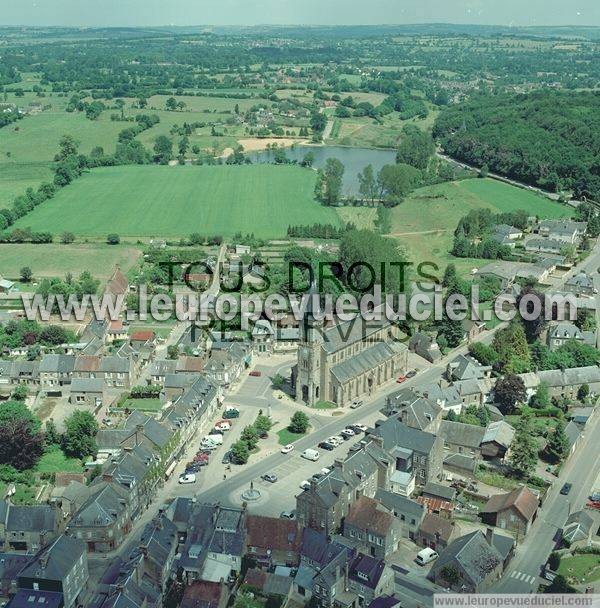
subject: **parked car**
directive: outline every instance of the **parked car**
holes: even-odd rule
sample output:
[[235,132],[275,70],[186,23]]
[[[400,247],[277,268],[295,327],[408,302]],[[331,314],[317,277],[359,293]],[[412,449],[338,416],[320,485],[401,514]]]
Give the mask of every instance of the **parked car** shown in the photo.
[[570,493],[572,486],[572,484],[567,482],[567,483],[564,484],[561,489],[560,492],[561,495],[567,495]]
[[344,428],[340,433],[340,434],[345,440],[349,440],[351,438],[355,436],[355,432],[350,428]]
[[398,383],[402,383],[406,381],[408,376],[402,375],[398,377],[396,381]]
[[296,518],[296,514],[295,510],[290,510],[288,511],[283,511],[280,515],[281,518],[286,519],[293,520]]
[[415,376],[417,373],[417,371],[416,370],[412,370],[408,372],[407,372],[406,376],[407,378],[411,378]]
[[278,479],[276,475],[271,473],[263,474],[261,478],[265,481],[270,482],[268,483],[273,483],[277,482]]
[[188,474],[201,472],[203,466],[207,466],[208,462],[199,462],[195,463],[192,463],[187,465],[185,469],[185,474]]
[[302,452],[301,456],[306,459],[313,461],[317,461],[319,458],[319,453],[318,451],[314,449],[308,448]]
[[360,441],[356,443],[352,444],[349,449],[350,452],[354,452],[358,451],[363,447]]
[[418,552],[415,560],[417,564],[422,566],[427,564],[435,560],[438,556],[437,552],[430,548],[426,548]]
[[226,420],[222,420],[224,421],[220,421],[215,425],[214,430],[217,432],[225,432],[230,430],[231,428],[231,423]]
[[223,441],[223,437],[222,434],[218,433],[211,433],[210,435],[206,436],[203,438],[203,442],[206,441],[213,441],[211,442],[217,445],[222,445]]
[[353,400],[350,406],[351,409],[356,409],[363,405],[363,401],[361,400],[356,399],[354,400]]
[[286,454],[290,453],[294,448],[293,444],[289,444],[284,446],[281,448],[281,453]]
[[109,418],[104,418],[102,421],[102,423],[106,426],[112,426],[112,420]]
[[356,423],[347,427],[350,428],[356,433],[359,432],[366,432],[368,428],[366,425],[360,423]]
[[231,462],[231,451],[229,450],[227,451],[226,451],[222,458],[222,464],[230,464]]
[[303,490],[309,489],[311,486],[310,482],[306,480],[303,480],[299,485],[299,487]]
[[325,441],[318,444],[318,447],[323,449],[327,451],[331,451],[335,449],[336,446],[326,441]]
[[191,484],[196,482],[196,475],[193,473],[189,473],[185,474],[182,474],[179,478],[179,484]]
[[240,414],[239,410],[236,408],[230,408],[226,410],[225,410],[223,414],[223,418],[225,419],[229,419],[238,418]]
[[249,372],[249,376],[254,377],[258,377],[262,376],[262,372],[257,370],[252,370],[254,371]]

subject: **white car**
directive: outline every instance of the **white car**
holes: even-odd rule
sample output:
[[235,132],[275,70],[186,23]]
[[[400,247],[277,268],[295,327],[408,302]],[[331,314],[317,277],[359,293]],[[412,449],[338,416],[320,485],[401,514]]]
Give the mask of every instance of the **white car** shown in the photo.
[[187,473],[189,474],[184,474],[180,475],[179,480],[179,484],[191,484],[196,482],[196,475],[192,473]]
[[327,439],[327,442],[337,447],[338,446],[343,442],[343,439],[337,436],[332,436]]
[[281,448],[281,453],[286,454],[290,453],[294,448],[293,444],[288,444]]
[[326,475],[330,473],[331,471],[331,469],[325,467],[321,469],[320,472],[322,475]]
[[218,423],[214,426],[215,431],[229,431],[231,428],[231,424],[226,421],[222,421]]
[[349,439],[350,438],[355,436],[355,432],[348,428],[347,428],[343,430],[342,430],[340,434],[345,438]]
[[368,428],[366,425],[358,423],[352,425],[363,432],[365,432],[369,429]]
[[306,480],[303,480],[299,485],[299,487],[303,490],[309,489],[311,486],[310,482]]

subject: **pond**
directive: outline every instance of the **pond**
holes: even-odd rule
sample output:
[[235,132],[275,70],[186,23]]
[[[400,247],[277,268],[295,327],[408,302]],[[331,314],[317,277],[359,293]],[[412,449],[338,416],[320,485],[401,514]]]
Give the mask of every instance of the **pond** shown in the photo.
[[[385,164],[394,164],[396,153],[392,150],[383,150],[363,148],[356,148],[333,146],[312,146],[300,145],[290,148],[285,148],[286,157],[292,161],[300,162],[308,152],[312,152],[314,156],[313,167],[318,168],[323,168],[328,158],[336,158],[341,161],[345,168],[343,179],[343,196],[349,196],[358,195],[359,191],[358,175],[368,164],[372,165],[376,175]],[[268,163],[273,162],[274,154],[272,150],[247,153],[248,158],[254,163]]]

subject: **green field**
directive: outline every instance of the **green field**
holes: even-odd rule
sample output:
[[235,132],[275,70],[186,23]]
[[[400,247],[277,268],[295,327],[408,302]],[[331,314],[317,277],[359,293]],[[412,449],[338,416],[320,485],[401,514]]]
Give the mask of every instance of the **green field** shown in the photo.
[[50,244],[0,244],[0,275],[13,280],[18,280],[20,275],[20,269],[25,266],[29,266],[33,270],[34,281],[41,278],[52,277],[64,277],[68,272],[77,277],[83,270],[87,270],[98,279],[105,280],[109,278],[118,264],[124,272],[130,269],[141,254],[140,250],[122,245],[116,246],[111,246],[103,244],[77,244],[65,245],[58,243]]
[[452,258],[448,253],[452,246],[454,231],[461,217],[473,209],[487,208],[497,213],[525,209],[531,214],[546,218],[569,217],[572,213],[572,209],[529,191],[490,179],[470,179],[456,182],[449,182],[416,190],[391,212],[392,234],[406,250],[412,262],[431,261],[443,268],[451,261],[455,263],[459,272],[466,274],[472,269],[488,261]]
[[157,412],[161,410],[164,404],[160,399],[156,398],[130,398],[125,401],[122,406],[123,409],[135,410],[139,410],[147,412]]
[[265,165],[243,166],[129,166],[95,169],[62,190],[54,197],[17,222],[16,226],[59,233],[67,230],[79,235],[102,237],[113,232],[125,236],[157,236],[169,237],[186,236],[193,232],[230,236],[238,232],[253,233],[258,237],[272,238],[285,236],[288,225],[323,223],[339,225],[340,221],[334,209],[323,207],[314,201],[315,172],[292,166]]

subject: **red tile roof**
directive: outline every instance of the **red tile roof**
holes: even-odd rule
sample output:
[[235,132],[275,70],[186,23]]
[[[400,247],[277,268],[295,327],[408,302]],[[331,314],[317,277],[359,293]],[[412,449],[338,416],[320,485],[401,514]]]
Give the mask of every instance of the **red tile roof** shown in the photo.
[[246,524],[247,534],[247,542],[248,546],[275,551],[299,551],[301,536],[298,531],[297,525],[295,521],[278,518],[274,518],[255,515],[248,515]]
[[345,519],[346,523],[363,530],[370,530],[383,536],[387,534],[394,521],[394,516],[376,500],[362,495],[351,507]]
[[223,586],[218,583],[202,581],[196,581],[185,588],[184,594],[179,608],[207,608],[207,606],[215,607],[219,605],[223,591]]
[[136,341],[145,342],[153,340],[155,336],[155,332],[148,330],[139,330],[141,331],[136,331],[131,334],[130,341]]
[[117,267],[107,284],[105,291],[106,294],[113,295],[123,295],[127,293],[129,286],[128,280],[118,267]]

